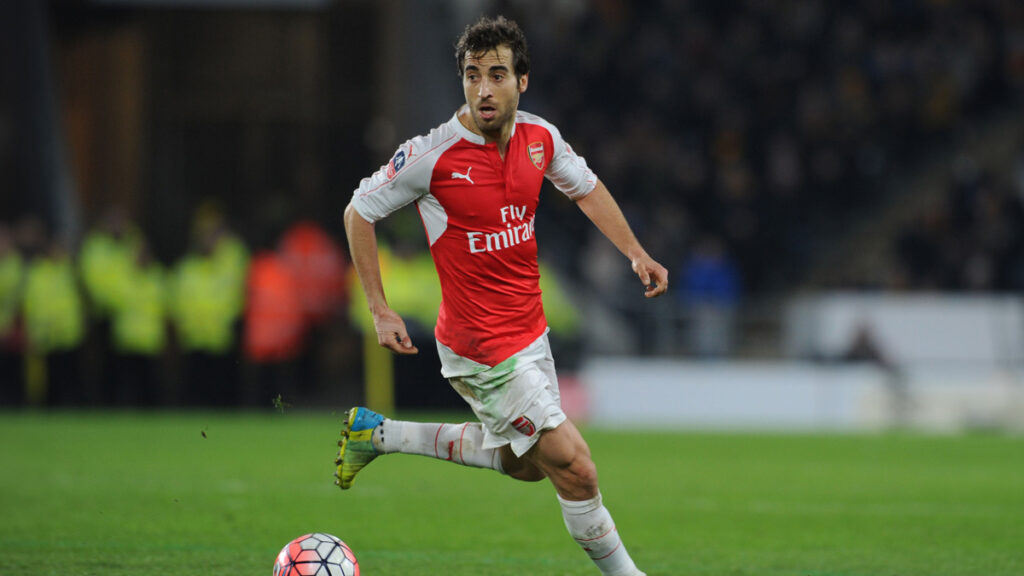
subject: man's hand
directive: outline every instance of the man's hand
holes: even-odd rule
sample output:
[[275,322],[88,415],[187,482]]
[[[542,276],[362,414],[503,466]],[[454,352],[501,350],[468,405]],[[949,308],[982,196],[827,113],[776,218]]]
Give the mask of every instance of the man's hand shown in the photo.
[[379,344],[383,347],[387,348],[398,354],[405,355],[418,354],[418,348],[413,345],[409,336],[404,322],[400,316],[389,307],[373,315],[374,322]]
[[633,271],[637,274],[645,287],[645,296],[651,298],[659,296],[668,290],[668,270],[652,259],[643,249],[630,228],[618,205],[604,184],[599,180],[592,191],[576,201],[577,205],[607,238],[625,255],[630,258]]
[[668,287],[668,272],[666,268],[655,261],[647,255],[643,255],[632,259],[632,269],[638,276],[645,287],[645,297],[650,298],[659,296],[667,291]]

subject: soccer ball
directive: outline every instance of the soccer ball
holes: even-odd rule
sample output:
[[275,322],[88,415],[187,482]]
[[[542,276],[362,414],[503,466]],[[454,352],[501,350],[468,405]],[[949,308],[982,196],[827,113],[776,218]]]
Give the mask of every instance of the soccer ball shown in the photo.
[[299,537],[288,543],[280,552],[274,565],[273,576],[359,576],[359,568],[357,560],[353,552],[343,541],[332,535],[324,533],[311,533]]

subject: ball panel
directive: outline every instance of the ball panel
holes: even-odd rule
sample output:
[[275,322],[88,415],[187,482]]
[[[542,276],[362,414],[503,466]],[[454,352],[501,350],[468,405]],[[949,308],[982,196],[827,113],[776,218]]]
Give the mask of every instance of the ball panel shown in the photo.
[[322,542],[316,549],[322,558],[329,558],[334,551],[338,550],[339,546],[334,542],[328,541],[326,542]]
[[293,557],[294,562],[318,562],[322,560],[320,555],[317,550],[302,550],[299,554]]

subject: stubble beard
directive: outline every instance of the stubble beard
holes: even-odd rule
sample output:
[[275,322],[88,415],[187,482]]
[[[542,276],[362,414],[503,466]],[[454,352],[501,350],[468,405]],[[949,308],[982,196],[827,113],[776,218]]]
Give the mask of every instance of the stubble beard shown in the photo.
[[472,118],[479,131],[490,138],[498,139],[501,135],[505,127],[512,123],[517,107],[515,102],[510,109],[503,111],[495,106],[496,116],[488,121],[482,117],[479,108],[472,108]]

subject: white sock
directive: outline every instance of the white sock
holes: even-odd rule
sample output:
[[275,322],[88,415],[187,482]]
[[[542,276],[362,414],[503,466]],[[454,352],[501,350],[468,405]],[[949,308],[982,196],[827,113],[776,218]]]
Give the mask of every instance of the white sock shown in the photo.
[[580,545],[605,576],[645,576],[634,563],[623,545],[610,514],[603,504],[599,493],[595,498],[583,501],[569,501],[558,496],[566,526],[570,534]]
[[413,422],[384,419],[383,423],[375,429],[372,439],[375,448],[383,453],[395,453],[416,454],[449,461],[468,466],[495,470],[503,473],[498,449],[482,449],[484,434],[481,423],[446,424]]

